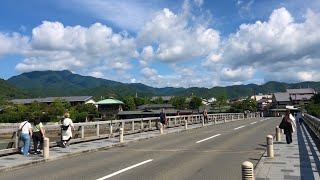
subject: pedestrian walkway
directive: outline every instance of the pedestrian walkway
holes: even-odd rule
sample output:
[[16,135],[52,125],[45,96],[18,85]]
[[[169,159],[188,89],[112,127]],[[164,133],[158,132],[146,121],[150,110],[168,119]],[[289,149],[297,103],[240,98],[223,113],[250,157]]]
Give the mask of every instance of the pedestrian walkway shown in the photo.
[[274,158],[268,158],[266,151],[256,167],[255,174],[256,180],[263,180],[267,179],[274,180],[282,180],[286,179],[295,180],[320,180],[319,176],[320,174],[320,161],[319,163],[320,155],[319,150],[314,143],[304,124],[297,126],[297,131],[293,133],[293,141],[290,145],[285,142],[285,134],[281,134],[281,142],[274,142]]
[[[24,156],[19,154],[15,154],[7,156],[0,157],[0,172],[6,171],[38,163],[55,160],[64,158],[70,156],[77,155],[81,153],[97,151],[103,149],[109,148],[115,146],[120,145],[119,141],[119,137],[115,137],[111,138],[103,139],[93,141],[80,143],[71,145],[66,148],[56,147],[50,148],[49,159],[44,160],[43,155],[32,155]],[[146,139],[156,137],[161,135],[158,129],[154,131],[150,131],[133,134],[127,135],[124,136],[124,143],[136,141],[143,139]],[[165,129],[164,133],[167,134],[180,132],[185,130],[183,125],[178,127]],[[200,128],[203,125],[199,124],[195,124],[191,125],[188,125],[188,129]],[[210,125],[214,124],[211,121],[209,124]]]

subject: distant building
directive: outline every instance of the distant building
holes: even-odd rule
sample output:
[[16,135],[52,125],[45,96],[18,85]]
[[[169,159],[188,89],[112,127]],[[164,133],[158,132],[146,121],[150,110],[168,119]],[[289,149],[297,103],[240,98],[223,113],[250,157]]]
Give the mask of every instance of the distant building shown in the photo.
[[69,96],[65,97],[50,97],[42,98],[24,99],[15,99],[11,100],[12,103],[17,104],[22,104],[29,105],[34,102],[45,103],[50,104],[54,102],[54,101],[58,99],[68,101],[66,102],[70,102],[71,106],[75,106],[79,104],[86,104],[90,103],[95,104],[96,101],[94,100],[92,96]]
[[148,104],[144,105],[138,106],[138,109],[141,110],[160,110],[164,108],[165,109],[176,109],[174,108],[176,107],[171,104]]
[[270,114],[274,116],[278,116],[284,114],[287,109],[296,110],[300,108],[305,108],[305,106],[311,102],[311,99],[316,93],[315,89],[307,88],[305,89],[287,89],[287,92],[282,92],[274,93],[272,96],[272,105],[270,108]]
[[124,103],[123,102],[119,100],[113,99],[109,98],[111,99],[105,99],[100,101],[96,103],[95,103],[98,107],[98,111],[100,114],[102,118],[115,117],[116,117],[119,112],[123,111],[123,107]]
[[[119,111],[117,115],[119,119],[127,119],[142,118],[155,117],[159,117],[161,110],[139,110],[137,111]],[[182,110],[170,109],[166,109],[165,112],[167,116],[174,116],[185,115],[189,115],[193,114],[193,111],[191,110]]]

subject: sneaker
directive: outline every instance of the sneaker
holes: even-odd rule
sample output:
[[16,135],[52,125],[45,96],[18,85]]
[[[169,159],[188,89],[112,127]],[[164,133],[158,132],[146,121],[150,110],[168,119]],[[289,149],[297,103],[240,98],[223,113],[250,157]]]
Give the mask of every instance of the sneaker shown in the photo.
[[66,143],[62,142],[64,143],[61,144],[63,148],[66,148]]

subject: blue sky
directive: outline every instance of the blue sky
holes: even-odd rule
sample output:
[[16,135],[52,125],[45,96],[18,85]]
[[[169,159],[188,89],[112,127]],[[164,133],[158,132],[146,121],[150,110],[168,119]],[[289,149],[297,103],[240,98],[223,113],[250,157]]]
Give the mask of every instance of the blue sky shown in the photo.
[[22,1],[16,0],[3,0],[0,4],[0,78],[6,79],[24,72],[48,70],[69,70],[78,74],[97,77],[127,83],[141,83],[155,87],[210,87],[253,83],[262,84],[271,80],[285,82],[320,81],[320,32],[320,0],[227,0],[223,1],[213,0],[115,0],[49,0],[45,1],[35,0]]

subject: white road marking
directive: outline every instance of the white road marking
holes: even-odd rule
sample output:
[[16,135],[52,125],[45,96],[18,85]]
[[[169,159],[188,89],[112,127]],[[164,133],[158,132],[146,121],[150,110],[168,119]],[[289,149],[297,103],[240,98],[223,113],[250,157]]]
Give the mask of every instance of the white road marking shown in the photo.
[[195,142],[198,143],[199,143],[213,138],[221,135],[222,134],[217,134],[215,135],[202,140]]
[[241,126],[239,127],[233,129],[236,130],[244,127],[246,126]]
[[263,119],[259,121],[261,121],[261,122],[265,120]]
[[253,122],[250,124],[254,124],[258,122]]
[[153,159],[149,159],[149,160],[144,161],[140,163],[136,164],[126,168],[113,173],[106,176],[102,177],[96,180],[104,180],[119,174],[126,171],[139,166],[149,162],[153,161]]

